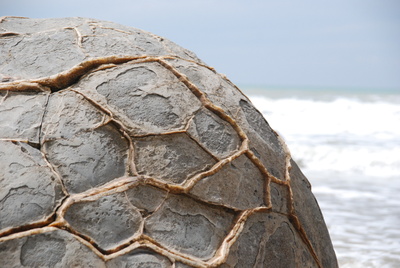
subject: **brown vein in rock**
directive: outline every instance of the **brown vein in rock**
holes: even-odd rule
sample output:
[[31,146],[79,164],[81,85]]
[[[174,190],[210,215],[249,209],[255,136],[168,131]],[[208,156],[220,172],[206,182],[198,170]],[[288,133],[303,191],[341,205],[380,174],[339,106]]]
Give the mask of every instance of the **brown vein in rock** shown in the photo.
[[56,92],[62,89],[66,88],[70,86],[76,82],[83,76],[88,73],[94,70],[100,66],[106,64],[120,64],[128,62],[133,60],[144,59],[148,59],[145,61],[156,61],[157,59],[153,57],[143,56],[109,56],[107,57],[103,57],[90,59],[80,63],[81,64],[76,65],[70,69],[55,75],[48,77],[36,79],[25,81],[17,81],[8,83],[0,84],[0,90],[12,90],[16,91],[27,90],[32,89],[30,90],[49,91]]
[[238,151],[232,155],[218,162],[210,169],[204,172],[200,173],[185,181],[182,186],[183,186],[184,192],[187,193],[192,189],[197,182],[204,178],[212,175],[216,173],[223,168],[223,167],[231,162],[246,152],[244,150],[240,150]]
[[19,33],[13,32],[2,32],[4,33],[0,33],[0,37],[5,37],[10,36],[21,35]]
[[16,16],[3,16],[1,17],[0,18],[0,23],[1,23],[7,19],[8,18],[14,18],[25,19],[29,19],[28,17]]
[[[281,184],[286,184],[278,179],[269,172],[264,166],[260,160],[256,157],[252,151],[248,149],[248,137],[242,129],[233,118],[228,115],[223,109],[213,104],[200,89],[189,80],[185,75],[181,73],[175,68],[164,60],[162,59],[172,59],[172,57],[159,58],[158,62],[167,69],[171,71],[177,78],[189,88],[196,97],[200,100],[204,107],[208,109],[218,116],[223,120],[227,122],[231,125],[238,135],[242,142],[246,144],[246,154],[250,159],[260,170],[267,180],[267,186],[272,181]],[[270,197],[265,198],[269,202],[266,204],[270,204]],[[269,186],[266,187],[268,190]]]
[[[37,228],[26,231],[22,231],[17,233],[14,233],[8,236],[0,238],[0,242],[3,242],[15,239],[23,238],[24,237],[34,235],[41,234],[58,230],[59,228],[46,226],[46,227]],[[96,248],[86,240],[82,238],[71,233],[73,236],[83,244],[89,248],[98,256],[104,260],[105,260],[104,255]]]
[[202,67],[206,68],[210,70],[214,73],[218,75],[218,74],[215,69],[215,68],[209,66],[200,62],[193,60],[180,57],[180,56],[175,55],[173,56],[163,56],[162,59],[169,60],[175,60],[177,59],[192,63],[193,63]]
[[276,133],[279,141],[286,155],[285,162],[285,178],[287,189],[288,187],[289,202],[287,202],[288,207],[289,219],[292,224],[309,250],[319,268],[322,268],[322,265],[314,248],[310,241],[304,228],[303,227],[301,222],[296,214],[294,203],[293,191],[291,185],[291,181],[290,174],[291,164],[290,162],[292,158],[289,150],[286,144],[283,139]]
[[42,142],[41,143],[42,135],[42,129],[45,115],[46,115],[48,103],[49,103],[50,95],[51,94],[46,94],[46,99],[44,105],[43,113],[41,117],[40,124],[38,130],[38,137],[39,149],[41,148]]
[[[238,135],[242,142],[240,149],[230,156],[221,160],[207,171],[198,174],[187,180],[181,185],[173,185],[148,176],[126,177],[115,179],[107,184],[85,192],[69,196],[49,219],[36,224],[19,227],[8,232],[9,237],[18,237],[18,232],[21,235],[39,233],[37,228],[46,229],[45,224],[66,230],[74,234],[87,245],[97,254],[106,260],[126,253],[137,247],[147,247],[175,261],[179,261],[195,267],[214,267],[226,261],[231,247],[239,236],[248,217],[254,213],[271,209],[270,183],[273,182],[288,187],[288,201],[289,219],[304,241],[318,265],[322,267],[313,247],[310,242],[303,227],[295,213],[293,195],[290,183],[290,154],[284,142],[280,139],[283,148],[286,153],[285,181],[281,181],[272,175],[265,167],[260,160],[248,147],[248,137],[236,121],[221,108],[213,104],[199,88],[186,77],[164,59],[181,59],[175,56],[154,57],[144,56],[127,56],[123,57],[112,56],[92,59],[85,61],[64,72],[48,77],[31,80],[0,83],[0,90],[11,90],[18,91],[27,90],[55,92],[70,86],[86,75],[96,71],[114,67],[118,64],[130,62],[134,64],[148,62],[157,62],[172,73],[199,99],[203,106],[231,125]],[[265,202],[268,207],[260,207],[248,210],[242,211],[230,232],[225,238],[213,258],[207,262],[166,249],[149,237],[142,235],[138,238],[136,235],[128,241],[111,250],[106,251],[101,249],[91,238],[80,234],[72,228],[64,218],[67,209],[74,203],[96,200],[103,196],[125,191],[140,184],[145,184],[154,186],[172,193],[188,193],[197,182],[203,178],[217,173],[222,167],[231,162],[242,154],[246,155],[258,168],[265,178]],[[129,152],[128,161],[131,165],[130,169],[133,175],[137,175],[136,169],[133,158],[134,150],[133,142],[124,124],[115,118],[112,112],[81,92],[71,89],[70,90],[81,95],[93,105],[111,118],[103,124],[113,123],[124,137],[129,141]],[[212,68],[194,61],[182,59],[206,67],[214,72],[216,71]],[[60,176],[45,158],[48,165],[61,181]],[[186,132],[190,123],[190,119],[184,130],[178,132]],[[178,133],[176,131],[169,133],[156,134],[163,135]],[[78,39],[83,37],[77,31]],[[63,184],[63,192],[68,195]],[[222,78],[229,83],[233,84],[226,78]],[[27,228],[32,230],[26,232]]]
[[66,188],[63,180],[62,179],[61,175],[57,172],[55,167],[50,163],[46,156],[46,153],[44,148],[42,146],[41,151],[41,153],[43,158],[47,165],[55,176],[56,176],[61,186],[63,192],[65,196],[69,196],[69,194]]
[[[111,123],[114,124],[114,125],[121,135],[127,140],[129,145],[128,156],[128,163],[129,171],[127,175],[134,175],[134,176],[138,175],[138,174],[134,160],[134,148],[133,141],[130,135],[128,134],[129,130],[124,125],[122,122],[115,118],[112,112],[106,108],[99,104],[94,100],[85,94],[79,91],[69,88],[68,90],[80,95],[90,103],[96,108],[102,112],[106,114],[106,116],[110,116],[108,120],[104,122],[104,125]],[[95,127],[98,127],[102,126],[101,124],[97,126]]]
[[114,28],[110,27],[100,26],[98,26],[99,28],[104,29],[114,30],[115,31],[131,35],[134,33],[129,32]]
[[[189,138],[193,139],[189,133],[187,132],[190,125],[194,116],[192,115],[186,123],[184,128],[180,130],[176,130],[158,133],[137,134],[130,134],[130,137],[135,138],[142,138],[156,136],[161,136],[177,134],[185,134],[189,136]],[[126,131],[132,132],[132,130],[128,130]],[[198,143],[195,139],[194,141]],[[199,146],[201,146],[200,144]],[[213,157],[215,157],[214,155]]]
[[48,87],[43,85],[38,82],[32,81],[16,81],[12,82],[0,83],[0,91],[34,91],[49,92],[52,90]]
[[142,235],[140,240],[137,241],[137,246],[133,248],[130,248],[129,251],[140,247],[144,247],[152,250],[172,260],[181,262],[188,265],[198,268],[207,268],[209,267],[206,262],[198,258],[191,256],[186,255],[174,250],[172,250],[162,245],[152,238],[146,235]]
[[243,229],[245,223],[247,219],[250,215],[254,213],[254,210],[244,210],[237,218],[237,220],[233,227],[227,236],[226,236],[214,257],[207,262],[211,267],[214,267],[223,263],[227,260],[230,250],[231,246],[235,243]]
[[70,29],[74,31],[77,37],[76,41],[78,46],[85,55],[88,56],[88,55],[85,51],[82,44],[83,43],[82,40],[83,42],[83,37],[78,28],[76,28],[80,26],[78,25],[74,27],[66,27],[63,29]]
[[84,192],[75,194],[71,194],[67,200],[63,204],[60,208],[57,213],[59,217],[63,217],[69,207],[73,204],[77,202],[84,201],[82,202],[89,201],[93,201],[98,199],[101,197],[125,191],[142,183],[139,177],[120,177],[122,178],[117,178],[101,186],[94,188],[88,190]]
[[[236,158],[242,154],[245,153],[249,158],[260,170],[266,179],[265,200],[268,207],[271,208],[270,183],[272,181],[278,184],[285,185],[289,184],[280,180],[273,176],[265,167],[261,162],[248,147],[248,138],[245,133],[233,118],[228,115],[223,109],[215,105],[207,98],[205,94],[194,85],[185,75],[181,73],[175,68],[164,60],[160,59],[159,63],[167,69],[171,71],[177,78],[189,88],[196,97],[200,100],[204,107],[208,109],[213,112],[222,119],[229,123],[234,129],[242,141],[243,149],[229,158],[224,159],[215,166],[214,165],[214,170],[210,172],[210,175],[216,173],[221,169],[223,165],[230,162],[234,159],[233,156]],[[187,182],[189,187],[193,187],[194,184],[206,176],[199,174],[196,178],[196,176]],[[227,247],[223,252],[222,256],[228,257],[230,247]],[[232,229],[232,232],[235,233],[234,237],[239,235],[240,232],[235,232],[235,229]],[[289,170],[286,170],[287,175]]]
[[[296,220],[296,228],[299,232],[302,239],[305,242],[318,265],[321,267],[321,265],[317,255],[297,217],[294,213],[293,204],[293,194],[290,185],[290,177],[289,173],[290,167],[290,159],[291,159],[289,151],[286,145],[279,135],[277,135],[286,154],[285,182],[278,179],[271,174],[254,154],[251,150],[247,149],[246,154],[261,171],[267,180],[266,185],[266,200],[269,207],[271,204],[271,200],[269,188],[270,188],[270,180],[278,184],[285,185],[289,188],[290,197],[289,202],[291,208],[289,217]],[[159,63],[172,72],[181,82],[185,84],[202,103],[205,107],[213,112],[221,118],[229,123],[235,130],[243,142],[248,141],[248,137],[234,119],[227,115],[223,109],[215,105],[208,99],[204,93],[197,88],[187,77],[165,61],[161,59]],[[201,179],[200,177],[193,180],[195,182]],[[217,171],[221,168],[217,169]]]
[[[198,145],[196,146],[198,146],[209,155],[216,161],[221,161],[221,159],[220,158],[216,156],[195,138],[187,132],[185,131],[181,131],[183,132],[193,141]],[[162,135],[164,135],[163,133]]]
[[117,193],[124,192],[127,190],[140,184],[140,182],[137,178],[127,177],[123,177],[114,180],[100,187],[90,189],[82,193],[73,194],[67,198],[57,211],[56,214],[57,218],[52,223],[47,226],[54,227],[65,230],[79,237],[84,240],[88,243],[99,252],[101,253],[101,256],[104,260],[104,255],[110,254],[125,248],[131,244],[133,240],[135,240],[139,238],[142,232],[144,225],[143,220],[141,223],[141,229],[132,236],[114,248],[107,250],[102,249],[90,236],[81,233],[74,229],[65,219],[65,215],[69,207],[76,203],[84,202],[88,202],[97,200],[102,197]]
[[5,237],[12,235],[16,233],[20,233],[23,232],[48,226],[50,223],[54,222],[54,221],[56,217],[56,213],[55,212],[50,215],[50,216],[43,220],[34,222],[29,224],[21,225],[23,226],[13,227],[7,228],[0,232],[0,242],[2,242],[2,238]]

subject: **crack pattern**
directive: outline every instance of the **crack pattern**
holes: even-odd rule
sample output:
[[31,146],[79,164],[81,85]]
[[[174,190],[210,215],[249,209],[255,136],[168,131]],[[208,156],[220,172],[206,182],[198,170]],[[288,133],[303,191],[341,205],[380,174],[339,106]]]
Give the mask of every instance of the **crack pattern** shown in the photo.
[[[94,21],[87,21],[91,33],[81,29],[85,23],[64,27],[75,32],[75,43],[88,58],[69,69],[47,77],[24,79],[0,83],[0,94],[4,93],[0,105],[0,112],[12,98],[8,95],[47,94],[39,129],[39,146],[29,154],[39,156],[31,165],[45,168],[59,192],[54,194],[55,204],[46,218],[6,228],[0,227],[0,257],[3,244],[25,245],[31,237],[43,237],[36,241],[56,239],[89,249],[92,259],[104,263],[117,263],[149,254],[170,267],[178,267],[183,264],[193,267],[236,267],[240,261],[234,259],[244,254],[241,243],[253,235],[248,231],[262,221],[271,222],[262,229],[268,232],[255,248],[257,264],[265,260],[263,251],[276,230],[290,230],[297,251],[305,250],[312,257],[307,260],[312,267],[326,267],[316,246],[310,239],[308,231],[301,221],[291,174],[292,158],[284,140],[272,128],[269,133],[278,141],[272,145],[261,139],[262,146],[274,153],[273,145],[283,152],[284,178],[279,178],[252,148],[257,145],[253,138],[258,129],[253,129],[239,106],[239,100],[250,101],[229,80],[194,57],[186,58],[187,52],[175,53],[179,49],[160,37],[149,34],[151,40],[161,43],[169,55],[162,56],[146,55],[112,55],[90,58],[85,47],[85,38],[89,36],[99,37],[111,30],[116,37],[132,36],[138,40],[147,34]],[[18,149],[14,144],[25,137],[9,136],[0,138],[10,152]],[[221,101],[218,91],[233,91],[234,110]],[[181,67],[186,64],[213,75],[199,77]],[[10,38],[19,32],[6,31],[0,34],[0,38]],[[275,203],[277,199],[275,190],[283,201],[284,206]],[[178,108],[184,103],[191,106],[189,110]],[[9,151],[0,150],[0,159]],[[282,223],[286,223],[291,227],[279,228]],[[302,258],[296,255],[295,262],[300,262]],[[25,143],[33,143],[27,135]],[[10,18],[0,18],[0,24]],[[213,88],[215,83],[215,92],[202,87]],[[210,133],[218,133],[209,140]],[[98,142],[94,146],[85,141]],[[110,231],[117,225],[118,231]],[[265,217],[257,222],[256,217]],[[111,80],[113,87],[107,88]],[[106,85],[100,90],[99,85]]]

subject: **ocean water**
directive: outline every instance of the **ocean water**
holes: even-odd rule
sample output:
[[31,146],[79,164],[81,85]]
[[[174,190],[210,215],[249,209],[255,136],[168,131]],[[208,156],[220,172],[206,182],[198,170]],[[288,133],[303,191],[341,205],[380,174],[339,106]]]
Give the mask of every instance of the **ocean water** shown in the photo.
[[243,91],[263,114],[273,129],[284,137],[293,157],[312,184],[312,190],[318,201],[327,224],[338,259],[340,267],[400,267],[400,90],[375,90],[271,89],[242,87]]

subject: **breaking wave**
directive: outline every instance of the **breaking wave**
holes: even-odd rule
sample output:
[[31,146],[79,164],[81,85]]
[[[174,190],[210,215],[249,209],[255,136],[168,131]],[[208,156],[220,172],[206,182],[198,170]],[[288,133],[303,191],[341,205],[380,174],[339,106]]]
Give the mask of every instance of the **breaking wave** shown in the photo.
[[251,101],[263,114],[271,126],[285,138],[293,157],[305,171],[329,171],[369,176],[392,177],[400,177],[400,101],[390,95],[380,95],[342,96],[332,96],[328,98],[298,98],[289,96],[267,97],[268,91],[263,94],[250,95]]

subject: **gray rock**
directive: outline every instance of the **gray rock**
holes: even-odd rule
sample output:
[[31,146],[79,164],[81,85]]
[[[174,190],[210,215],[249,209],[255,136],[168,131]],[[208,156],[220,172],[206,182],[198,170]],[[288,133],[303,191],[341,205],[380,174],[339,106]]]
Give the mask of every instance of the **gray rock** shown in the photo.
[[0,91],[0,130],[0,138],[5,140],[10,139],[17,140],[39,144],[40,142],[40,130],[45,109],[49,95],[48,93],[35,93],[29,92],[20,94],[20,93],[6,91],[6,92]]
[[220,267],[318,267],[313,261],[307,248],[303,243],[301,238],[285,216],[275,213],[259,213],[250,216],[246,222],[243,230],[231,250],[226,262]]
[[139,174],[157,177],[167,182],[180,183],[184,181],[195,174],[210,168],[215,162],[215,160],[191,139],[185,134],[169,134],[171,135],[152,136],[136,139],[135,144],[136,150],[135,158]]
[[247,131],[250,141],[250,148],[254,153],[263,163],[270,173],[279,179],[284,180],[284,175],[286,167],[285,162],[286,155],[277,137],[277,135],[270,127],[259,111],[258,111],[247,100],[240,100],[239,104],[242,112],[244,115],[245,120],[241,120],[242,124],[248,124]]
[[[42,131],[42,150],[48,157],[49,161],[59,173],[62,177],[65,186],[70,193],[79,193],[125,175],[128,155],[128,142],[112,123],[102,124],[105,119],[106,115],[102,113],[81,96],[71,91],[63,91],[51,95],[43,122]],[[87,140],[93,140],[89,144]]]
[[[47,30],[44,35],[43,32],[32,33],[20,39],[19,35],[1,38],[0,45],[5,51],[0,51],[3,60],[0,63],[0,73],[13,77],[28,79],[43,77],[56,74],[70,68],[84,60],[85,56],[79,48],[77,43],[75,31],[72,29],[60,28],[56,30]],[[16,38],[18,41],[14,42]]]
[[48,224],[57,207],[63,199],[63,195],[61,183],[46,163],[40,151],[24,143],[12,141],[0,141],[0,235],[5,234],[14,228],[20,228],[31,225],[43,225]]
[[73,235],[68,232],[52,228],[47,227],[40,233],[34,233],[32,234],[26,233],[21,237],[17,237],[13,239],[2,241],[0,237],[0,267],[14,268],[23,267],[53,267],[57,268],[70,267],[83,267],[98,268],[106,267],[103,260],[96,255],[92,250],[85,245]]
[[[201,103],[174,75],[159,64],[155,62],[150,63],[124,64],[115,68],[94,72],[71,88],[89,97],[102,107],[113,113],[114,116],[124,123],[128,128],[128,132],[133,135],[156,134],[184,129],[194,112],[201,108]],[[187,102],[187,106],[180,105]]]
[[170,195],[159,209],[146,220],[145,225],[145,233],[166,247],[185,254],[207,260],[213,256],[227,234],[233,222],[234,214],[226,211],[222,208],[211,207],[196,201],[183,195]]
[[193,188],[190,193],[199,198],[207,202],[209,202],[240,210],[250,209],[260,207],[266,205],[264,199],[265,181],[262,175],[255,165],[244,155],[243,155],[224,166],[219,172],[218,172],[199,181]]
[[131,268],[168,268],[172,267],[172,262],[165,257],[159,254],[157,254],[148,250],[138,249],[121,256],[113,259],[107,262],[107,267],[112,268],[128,267]]
[[188,134],[198,141],[199,141],[202,146],[203,147],[214,155],[221,159],[227,157],[232,154],[237,150],[240,144],[240,140],[237,134],[234,130],[230,125],[211,113],[210,113],[205,110],[201,110],[195,115],[191,124],[188,130]]
[[95,19],[78,18],[38,19],[3,17],[0,21],[0,267],[218,267],[337,267],[337,261],[324,220],[307,180],[292,160],[284,142],[242,92],[225,77],[209,67],[192,53],[166,39],[141,30]]
[[[305,232],[311,244],[314,248],[321,261],[323,267],[331,267],[332,263],[336,262],[335,254],[330,240],[329,233],[325,231],[325,224],[323,216],[320,211],[317,201],[311,192],[311,186],[307,179],[300,170],[296,163],[293,160],[291,163],[292,167],[291,172],[294,206],[297,215],[300,222],[305,230]],[[326,241],[323,244],[322,241]]]
[[130,204],[124,193],[118,193],[108,196],[102,197],[95,201],[89,202],[78,202],[69,207],[64,217],[74,230],[84,235],[93,239],[97,246],[106,251],[117,247],[125,242],[128,242],[136,233],[141,232],[142,217],[138,209]]

